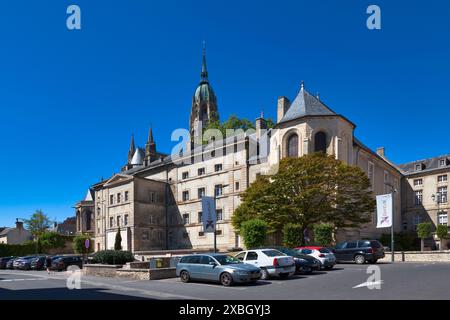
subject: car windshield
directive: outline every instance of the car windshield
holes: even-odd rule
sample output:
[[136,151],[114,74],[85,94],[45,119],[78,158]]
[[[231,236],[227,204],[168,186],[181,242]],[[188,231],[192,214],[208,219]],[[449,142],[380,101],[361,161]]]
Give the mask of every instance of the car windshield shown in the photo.
[[292,249],[286,248],[280,247],[282,248],[276,248],[275,250],[290,256],[293,256],[298,257],[299,255],[300,254],[296,251]]
[[321,253],[331,253],[331,251],[329,249],[325,248],[320,248],[319,251]]
[[234,257],[227,255],[218,255],[213,257],[222,265],[225,265],[242,263],[241,261]]
[[281,256],[286,255],[281,252],[277,250],[266,250],[262,251],[266,256],[271,257]]

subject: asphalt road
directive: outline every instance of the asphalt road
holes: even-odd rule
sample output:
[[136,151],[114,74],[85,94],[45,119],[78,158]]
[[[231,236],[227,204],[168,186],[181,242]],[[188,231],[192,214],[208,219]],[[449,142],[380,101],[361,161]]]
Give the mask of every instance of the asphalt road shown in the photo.
[[[342,264],[336,266],[336,270],[319,272],[312,275],[296,276],[286,280],[274,279],[263,281],[250,285],[238,285],[230,287],[224,287],[219,284],[203,283],[181,283],[179,279],[171,279],[147,281],[131,280],[85,276],[81,276],[80,289],[68,289],[67,280],[70,274],[63,272],[54,272],[49,275],[42,271],[32,271],[0,270],[0,300],[11,299],[87,299],[91,300],[102,299],[173,299],[270,300],[278,299],[287,300],[314,300],[341,299],[348,300],[371,299],[385,299],[389,300],[402,299],[450,299],[450,263],[403,263],[389,264],[376,264],[380,271],[380,277],[375,279],[368,279],[373,273],[367,273],[369,265]],[[370,289],[364,285],[368,280],[372,285],[374,281],[379,281],[380,289],[374,288]]]

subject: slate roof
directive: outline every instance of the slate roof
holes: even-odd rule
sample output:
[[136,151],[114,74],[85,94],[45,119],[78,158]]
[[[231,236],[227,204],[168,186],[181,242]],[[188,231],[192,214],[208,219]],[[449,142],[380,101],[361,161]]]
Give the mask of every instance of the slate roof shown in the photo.
[[[426,171],[444,168],[449,168],[450,170],[450,154],[445,154],[447,155],[443,155],[435,157],[422,160],[419,160],[403,164],[398,165],[399,168],[407,174],[411,174]],[[446,163],[445,167],[439,166],[439,160],[442,159],[446,159]],[[421,170],[416,170],[416,165],[417,165],[420,164],[421,166]]]
[[338,115],[317,98],[311,94],[305,89],[303,83],[297,96],[294,100],[285,114],[280,121],[280,123],[285,122],[306,116],[315,116]]
[[7,235],[8,233],[14,229],[15,228],[5,228],[4,230],[0,232],[0,237],[3,236]]

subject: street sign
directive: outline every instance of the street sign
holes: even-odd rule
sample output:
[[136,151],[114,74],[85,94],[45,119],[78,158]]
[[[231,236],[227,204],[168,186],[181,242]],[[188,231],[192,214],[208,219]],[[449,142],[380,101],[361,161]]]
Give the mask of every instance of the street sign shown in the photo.
[[90,248],[90,240],[88,239],[86,239],[84,245],[85,243],[85,248],[88,249]]
[[203,228],[203,232],[206,233],[214,233],[215,231],[216,217],[215,198],[213,197],[202,197],[202,212]]

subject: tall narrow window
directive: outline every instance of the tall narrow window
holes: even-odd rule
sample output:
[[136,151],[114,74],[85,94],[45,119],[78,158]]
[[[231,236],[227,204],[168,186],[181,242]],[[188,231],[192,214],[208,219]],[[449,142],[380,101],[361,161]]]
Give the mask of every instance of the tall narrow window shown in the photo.
[[314,151],[317,152],[321,152],[326,153],[327,143],[326,145],[327,136],[326,138],[326,133],[322,132],[319,132],[315,134]]
[[299,156],[298,153],[298,136],[297,134],[293,134],[288,138],[287,147],[287,156],[296,158]]

